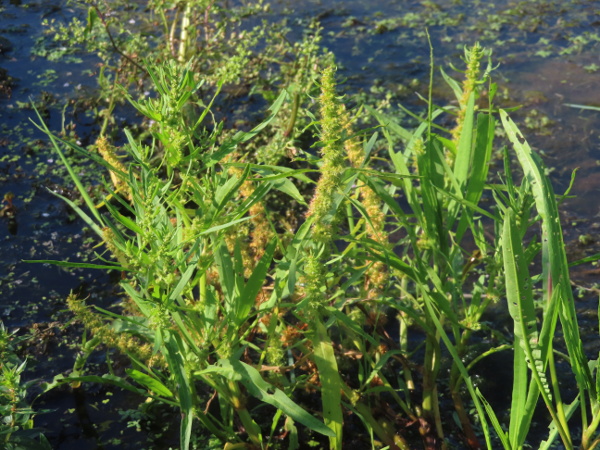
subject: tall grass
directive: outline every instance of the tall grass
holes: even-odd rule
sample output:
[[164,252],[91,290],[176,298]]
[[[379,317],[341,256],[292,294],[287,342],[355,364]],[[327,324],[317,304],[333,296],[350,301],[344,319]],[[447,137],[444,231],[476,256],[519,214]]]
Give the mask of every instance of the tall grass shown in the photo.
[[[274,102],[265,121],[248,132],[226,133],[221,124],[210,123],[212,100],[199,104],[201,111],[191,126],[183,111],[199,84],[188,67],[175,63],[147,66],[159,97],[144,102],[130,101],[143,115],[155,121],[150,145],[127,133],[127,143],[117,150],[102,136],[96,144],[99,155],[54,137],[40,119],[39,126],[47,133],[81,193],[83,205],[64,199],[97,234],[107,252],[98,255],[99,264],[86,266],[122,271],[123,312],[117,313],[95,308],[72,295],[68,306],[95,337],[84,347],[87,353],[101,343],[118,349],[132,361],[126,376],[85,374],[85,354],[77,361],[73,374],[56,382],[103,381],[181,409],[181,449],[193,446],[198,423],[226,447],[276,448],[284,437],[289,448],[302,448],[306,439],[326,439],[330,448],[339,450],[358,438],[343,433],[361,423],[368,445],[393,449],[450,448],[458,435],[468,448],[523,448],[527,443],[535,409],[541,401],[550,413],[548,438],[540,445],[546,448],[559,438],[566,447],[595,448],[598,422],[597,360],[589,360],[582,350],[554,193],[542,165],[507,114],[494,105],[495,84],[490,81],[492,66],[483,49],[476,45],[465,51],[466,73],[462,84],[442,73],[456,97],[456,107],[436,108],[429,93],[426,113],[412,131],[374,111],[369,111],[381,123],[376,132],[355,132],[352,116],[336,93],[334,68],[325,69],[320,85],[320,116],[314,127],[320,158],[308,149],[291,167],[257,163],[243,151],[281,111],[295,102],[294,95],[284,90]],[[492,353],[513,350],[514,356],[511,416],[505,424],[472,381],[471,371]],[[110,175],[103,201],[90,198],[65,156],[66,151],[85,153]],[[473,355],[472,336],[492,335],[505,325],[482,321],[488,310],[507,308],[514,324],[513,339]],[[513,179],[508,149],[500,182],[489,174],[496,132],[502,125],[524,175],[519,186]],[[572,381],[580,393],[571,404],[563,404],[555,358],[564,358],[572,369]],[[450,113],[456,117],[453,129],[442,128],[438,119]],[[581,435],[574,438],[574,411],[579,408]],[[541,273],[530,275],[531,263],[541,254]],[[525,242],[540,223],[542,239]],[[452,403],[458,426],[442,404]],[[538,323],[536,304],[542,299],[542,317]],[[410,337],[421,333],[422,343]]]

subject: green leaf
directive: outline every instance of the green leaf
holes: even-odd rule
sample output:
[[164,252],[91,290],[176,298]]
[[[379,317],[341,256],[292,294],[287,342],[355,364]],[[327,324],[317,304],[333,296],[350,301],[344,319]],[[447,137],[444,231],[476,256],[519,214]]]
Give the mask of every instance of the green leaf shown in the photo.
[[232,302],[236,295],[236,280],[233,262],[228,249],[224,241],[220,241],[214,255],[216,266],[219,274],[219,278],[223,292],[229,305]]
[[84,32],[84,36],[87,38],[89,34],[90,34],[94,27],[94,25],[98,17],[97,12],[95,8],[91,6],[91,7],[88,8],[88,13],[86,26]]
[[[91,375],[71,377],[66,377],[62,375],[59,375],[54,378],[52,382],[44,386],[44,391],[46,392],[54,388],[59,385],[66,383],[82,382],[83,383],[90,382],[88,383],[109,384],[137,394],[143,397],[148,397],[148,393],[146,390],[136,387],[122,378],[111,374],[106,374],[102,376]],[[168,404],[175,406],[178,404],[161,396],[160,400]]]
[[242,168],[250,167],[252,171],[261,175],[265,181],[292,177],[296,178],[301,181],[310,184],[315,182],[305,175],[305,173],[319,173],[318,169],[307,168],[301,169],[294,169],[282,166],[257,164],[241,163],[228,163],[223,166],[230,166]]
[[[532,292],[531,280],[528,269],[528,262],[525,257],[512,210],[508,209],[506,213],[502,238],[502,246],[508,309],[514,324],[514,357],[512,398],[511,411],[516,411],[511,416],[509,428],[509,439],[514,448],[521,447],[531,424],[533,413],[541,390],[548,403],[551,397],[549,386],[545,374],[545,359],[538,344],[539,338],[536,322],[535,307]],[[535,381],[535,387],[529,387],[528,368],[532,370]]]
[[258,293],[265,284],[266,277],[276,248],[277,242],[276,240],[272,240],[268,245],[260,261],[259,261],[243,289],[236,306],[237,311],[236,316],[236,320],[238,327],[247,320],[251,309],[255,302]]
[[307,205],[306,201],[297,188],[289,179],[285,178],[281,178],[276,180],[268,180],[266,181],[276,189],[291,197],[295,200],[302,205]]
[[[67,170],[71,179],[75,184],[81,195],[86,205],[91,212],[98,223],[102,224],[103,222],[100,214],[95,207],[95,205],[79,178],[76,172],[71,165],[66,157],[59,144],[59,142],[66,143],[52,134],[36,108],[35,111],[40,123],[38,124],[33,122],[35,126],[47,135],[51,142],[55,151],[56,151]],[[84,214],[79,207],[69,200],[55,193],[54,194],[69,203],[88,224],[92,224],[94,222]],[[77,147],[78,151],[85,153],[88,153],[73,144],[66,144],[72,147]],[[98,233],[96,224],[93,228]]]
[[453,168],[456,179],[462,190],[465,187],[468,180],[469,172],[473,159],[474,147],[472,144],[473,138],[475,93],[471,92],[465,107],[465,113],[463,121]]
[[30,263],[40,263],[51,264],[62,267],[79,268],[96,269],[105,270],[109,270],[128,271],[129,269],[122,267],[118,265],[100,265],[88,263],[81,263],[64,261],[50,260],[22,260],[23,262]]
[[140,236],[144,234],[144,232],[141,227],[138,226],[136,222],[129,218],[121,214],[115,210],[111,211],[111,215],[122,224],[129,229]]
[[505,111],[500,110],[501,120],[518,158],[535,199],[536,208],[542,220],[542,263],[544,286],[547,302],[554,298],[553,288],[560,288],[560,292],[556,299],[560,304],[558,311],[564,334],[564,339],[570,358],[570,362],[576,378],[579,389],[589,391],[592,397],[596,397],[595,384],[587,363],[587,359],[583,350],[572,291],[569,279],[568,266],[557,204],[553,190],[542,163],[538,156],[534,154],[521,132]]
[[[61,199],[71,207],[102,240],[103,236],[103,232],[96,222],[91,218],[77,205],[69,199],[55,192],[49,191],[50,192],[57,197]],[[96,208],[92,203],[92,210],[94,215],[98,214]],[[98,216],[98,221],[103,227],[103,221]]]
[[171,391],[162,383],[155,378],[148,375],[135,369],[126,369],[126,373],[134,380],[154,393],[166,397],[174,397]]
[[401,138],[407,141],[411,140],[413,137],[413,133],[401,126],[391,117],[380,112],[367,105],[365,107],[367,111],[377,119],[381,125],[387,128]]
[[253,367],[238,360],[229,360],[237,374],[241,375],[241,381],[251,395],[262,401],[280,409],[283,413],[312,430],[326,436],[334,436],[333,431],[322,422],[317,419],[294,402],[282,391],[264,380],[258,371]]
[[239,132],[230,139],[224,143],[218,151],[210,155],[208,160],[206,162],[206,166],[210,167],[220,162],[225,156],[234,151],[237,146],[238,145],[251,139],[263,130],[276,116],[288,95],[286,91],[282,91],[280,95],[269,109],[271,113],[267,119],[248,132]]
[[574,108],[585,110],[600,111],[600,107],[596,106],[585,105],[581,104],[577,104],[565,103],[564,105],[569,107]]
[[514,323],[514,333],[520,344],[529,367],[539,379],[539,386],[551,400],[551,395],[545,374],[545,364],[539,344],[539,335],[532,291],[531,281],[518,231],[515,222],[512,210],[508,209],[506,214],[502,238],[502,246],[506,284],[506,290],[508,309]]
[[189,281],[193,275],[196,270],[197,270],[196,261],[192,261],[186,270],[181,277],[177,285],[171,292],[168,299],[169,304],[179,297],[188,284]]
[[232,226],[246,221],[251,219],[251,217],[242,217],[244,218],[237,219],[220,225],[214,226],[201,232],[196,235],[198,236],[202,236],[208,234],[214,233],[221,230],[228,228]]
[[186,369],[186,365],[182,355],[185,355],[185,350],[181,344],[181,342],[177,336],[170,332],[165,330],[165,355],[170,370],[173,374],[178,388],[178,397],[182,420],[180,428],[180,450],[189,450],[191,437],[193,420],[193,402],[192,398],[194,395],[193,388]]
[[[480,401],[485,409],[492,425],[501,441],[504,449],[509,450],[509,449],[518,448],[511,445],[511,443],[507,437],[507,433],[503,429],[492,407],[483,396],[477,387],[476,392]],[[513,413],[511,409],[511,419]]]
[[220,217],[221,212],[225,207],[227,203],[232,197],[238,193],[240,186],[244,183],[250,172],[249,167],[245,167],[241,177],[233,176],[229,178],[226,182],[218,187],[214,196],[214,200],[217,206],[213,214],[215,220]]
[[438,194],[438,189],[443,191],[445,186],[445,178],[446,170],[444,169],[445,161],[439,141],[434,139],[428,141],[425,145],[425,151],[417,156],[418,167],[421,177],[421,201],[416,205],[411,204],[411,207],[422,208],[424,223],[421,224],[426,230],[428,236],[434,240],[439,250],[443,254],[447,254],[448,243],[447,240],[447,235],[444,228],[444,218],[449,212],[442,207],[441,194]]
[[[471,168],[466,183],[466,193],[464,197],[466,201],[474,205],[478,204],[483,193],[489,170],[489,163],[493,148],[493,141],[495,129],[495,119],[490,115],[480,114],[477,118],[475,145],[473,151]],[[457,237],[456,239],[459,243],[468,227],[468,223],[472,220],[474,211],[468,207],[461,217],[457,231]]]
[[330,449],[342,450],[343,414],[341,406],[341,395],[343,387],[332,343],[327,333],[327,329],[320,319],[316,318],[313,323],[315,329],[315,333],[312,339],[314,351],[313,359],[318,369],[320,384],[321,382],[321,393],[323,413],[325,423],[334,433],[330,438]]
[[452,89],[456,98],[456,100],[460,102],[463,94],[463,90],[457,81],[456,81],[448,75],[446,73],[443,69],[444,68],[440,68],[440,69],[442,76],[446,82]]

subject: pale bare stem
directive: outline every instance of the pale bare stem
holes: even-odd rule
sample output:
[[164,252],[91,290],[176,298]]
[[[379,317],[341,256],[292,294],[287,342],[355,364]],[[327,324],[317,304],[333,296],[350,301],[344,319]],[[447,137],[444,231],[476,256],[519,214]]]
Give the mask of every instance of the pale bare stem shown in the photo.
[[191,3],[189,0],[186,4],[182,19],[181,20],[180,39],[179,46],[178,59],[181,64],[185,63],[187,57],[189,42],[188,44],[189,35],[190,20],[191,10]]
[[170,51],[173,58],[176,58],[177,54],[176,47],[176,40],[175,36],[177,28],[177,25],[179,22],[180,7],[176,7],[175,16],[173,20],[169,34],[169,39],[168,37]]

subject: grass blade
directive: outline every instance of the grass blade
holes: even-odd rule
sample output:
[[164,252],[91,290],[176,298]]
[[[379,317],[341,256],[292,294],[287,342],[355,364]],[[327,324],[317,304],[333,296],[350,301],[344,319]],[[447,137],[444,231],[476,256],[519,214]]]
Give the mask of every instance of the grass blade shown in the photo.
[[516,124],[509,118],[506,112],[500,111],[502,123],[515,150],[525,175],[528,179],[534,196],[537,210],[542,220],[543,265],[546,294],[549,301],[552,297],[552,286],[561,287],[561,292],[557,298],[560,299],[559,314],[564,333],[564,339],[571,361],[571,365],[580,389],[590,391],[592,399],[596,397],[595,386],[582,346],[572,292],[570,286],[567,260],[565,251],[557,205],[553,190],[540,160],[532,151]]
[[546,403],[550,404],[551,395],[545,373],[545,359],[542,359],[542,352],[538,345],[539,339],[531,283],[525,257],[512,210],[508,208],[503,229],[502,246],[504,263],[508,309],[514,323],[514,364],[513,395],[511,409],[511,416],[509,428],[509,439],[514,448],[519,448],[530,426],[534,408],[537,401],[528,396],[528,377],[527,366],[531,371],[539,389],[530,391],[531,395],[539,396],[541,390]]
[[262,257],[256,266],[248,281],[244,287],[238,300],[236,315],[236,321],[238,326],[248,319],[248,315],[260,290],[265,284],[265,280],[277,245],[277,241],[273,240],[268,245]]
[[315,363],[318,369],[321,386],[321,394],[325,423],[332,431],[334,435],[330,435],[330,449],[342,450],[342,443],[343,415],[341,405],[342,382],[340,378],[338,367],[332,344],[324,324],[319,319],[315,319],[315,335],[313,336],[314,358]]
[[271,405],[281,410],[285,414],[296,421],[317,432],[326,436],[334,436],[332,430],[320,421],[311,415],[295,403],[282,391],[264,380],[258,371],[253,367],[245,363],[238,360],[230,360],[229,362],[233,368],[236,374],[241,376],[241,381],[251,395],[262,401]]
[[[39,124],[34,123],[36,127],[45,133],[49,138],[54,148],[68,172],[71,179],[72,179],[89,209],[98,223],[103,223],[100,215],[96,208],[94,203],[81,182],[76,172],[69,162],[57,141],[57,139],[50,131],[36,108],[35,111],[39,120]],[[66,201],[68,200],[61,196]]]

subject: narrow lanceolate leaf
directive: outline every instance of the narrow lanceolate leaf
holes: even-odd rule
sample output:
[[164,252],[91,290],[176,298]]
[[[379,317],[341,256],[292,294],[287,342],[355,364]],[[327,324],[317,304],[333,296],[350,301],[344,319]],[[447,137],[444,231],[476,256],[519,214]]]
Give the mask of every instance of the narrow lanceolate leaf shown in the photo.
[[284,102],[284,101],[289,94],[285,91],[282,92],[269,109],[271,113],[264,121],[248,132],[239,132],[230,139],[225,142],[218,151],[214,153],[207,158],[205,163],[207,167],[211,167],[219,162],[230,153],[234,151],[238,144],[248,141],[262,131],[276,116]]
[[425,145],[424,151],[417,155],[418,169],[422,178],[421,182],[422,208],[425,223],[420,225],[425,228],[428,237],[434,240],[439,247],[440,251],[445,254],[447,249],[447,237],[444,228],[444,220],[442,216],[446,212],[441,207],[441,196],[437,188],[443,190],[445,183],[445,173],[443,159],[440,142],[434,139],[427,142]]
[[[503,125],[514,148],[525,175],[531,186],[531,190],[534,196],[537,210],[542,220],[542,255],[543,277],[545,284],[545,294],[549,302],[554,298],[559,302],[558,311],[564,334],[564,340],[571,360],[571,365],[580,389],[590,391],[593,398],[597,395],[595,384],[584,353],[580,336],[572,292],[569,280],[568,266],[562,234],[556,199],[553,190],[542,163],[538,156],[534,154],[515,123],[509,118],[506,112],[501,110],[500,114]],[[557,296],[553,295],[553,286],[561,289]],[[541,336],[550,340],[552,336]]]
[[174,376],[178,389],[179,406],[181,411],[180,440],[180,450],[189,450],[191,438],[193,419],[193,401],[194,389],[186,369],[186,363],[181,355],[186,353],[179,338],[173,333],[167,332],[164,341],[165,356],[167,360],[169,368]]
[[226,245],[222,240],[218,245],[214,252],[214,257],[216,264],[222,289],[225,295],[227,304],[231,304],[232,300],[236,295],[236,280],[233,262]]
[[[87,206],[97,222],[102,223],[102,219],[100,214],[95,207],[95,205],[79,178],[76,172],[70,164],[67,158],[61,148],[60,143],[67,144],[52,134],[37,109],[34,108],[39,120],[39,124],[34,122],[34,125],[48,136],[60,158],[68,172],[70,177],[77,187]],[[77,212],[81,215],[80,208],[77,208]],[[59,196],[66,201],[69,199]],[[81,216],[85,221],[86,217]],[[71,201],[70,203],[74,205]]]
[[212,213],[215,220],[220,217],[222,211],[232,197],[238,193],[240,187],[248,177],[250,171],[248,167],[246,167],[240,177],[234,176],[230,178],[223,184],[216,189],[214,197],[214,201],[216,205],[216,209]]
[[[492,115],[480,114],[477,119],[475,145],[473,151],[472,164],[467,183],[465,199],[469,203],[477,206],[483,193],[489,170],[489,163],[492,153],[495,128],[495,120]],[[465,213],[461,216],[456,238],[457,242],[461,241],[463,235],[466,231],[475,211],[469,208],[465,208]]]
[[267,247],[261,259],[255,268],[248,281],[242,290],[236,305],[236,321],[239,326],[247,319],[251,309],[260,290],[265,285],[265,281],[276,247],[277,241],[273,240]]
[[202,231],[197,234],[197,237],[202,236],[213,233],[233,226],[240,223],[247,221],[251,219],[251,217],[243,217],[243,218],[231,221],[224,224],[218,225]]
[[343,414],[341,404],[342,382],[340,378],[338,367],[331,341],[327,333],[325,326],[320,319],[315,319],[315,335],[313,339],[314,353],[314,360],[319,372],[319,377],[321,384],[321,391],[323,414],[326,425],[333,431],[334,435],[330,437],[330,449],[342,450],[342,442]]
[[471,92],[466,105],[464,119],[462,125],[462,130],[459,139],[457,151],[454,164],[454,174],[461,188],[465,187],[468,180],[469,172],[473,158],[473,154],[474,148],[472,144],[473,138],[474,110],[475,94]]
[[155,394],[166,397],[173,397],[172,393],[165,385],[155,378],[148,375],[144,373],[134,369],[127,369],[126,371],[129,376],[143,386]]
[[459,83],[448,75],[446,73],[443,69],[440,69],[442,75],[444,79],[452,89],[456,97],[456,100],[460,102],[463,94],[463,90]]
[[552,399],[545,373],[545,362],[542,358],[542,352],[539,343],[539,335],[536,323],[535,307],[532,294],[531,283],[521,243],[512,210],[508,209],[506,215],[503,229],[502,244],[506,284],[506,293],[509,312],[514,322],[515,345],[519,344],[523,351],[525,360],[541,390],[546,395],[548,400]]
[[[57,193],[50,191],[52,194],[61,199],[71,207],[86,223],[100,238],[103,238],[103,233],[100,227],[104,225],[102,219],[98,217],[98,222],[94,221],[88,214],[83,211],[79,206],[69,199]],[[97,216],[97,209],[93,206],[89,209]],[[101,225],[99,227],[98,223]]]
[[188,283],[194,273],[197,269],[196,265],[197,261],[193,261],[188,267],[186,271],[184,272],[175,288],[171,292],[168,299],[168,304],[172,304],[182,293],[186,287],[189,287]]
[[124,379],[118,376],[109,374],[102,375],[104,376],[91,375],[71,377],[65,377],[62,375],[55,377],[54,381],[46,386],[46,391],[53,388],[62,383],[84,382],[104,384],[109,384],[142,396],[147,395],[145,390],[131,384]]
[[265,181],[270,184],[276,189],[286,194],[298,202],[303,205],[307,204],[304,198],[300,193],[298,189],[289,179],[285,178],[281,178],[272,180]]
[[513,372],[513,383],[511,400],[510,419],[508,433],[510,444],[510,448],[519,448],[522,444],[521,440],[522,430],[526,433],[530,426],[529,415],[526,410],[527,404],[527,394],[529,387],[528,367],[526,363],[525,354],[522,348],[522,344],[519,337],[515,336],[514,339]]
[[[544,370],[545,363],[541,358],[540,351],[531,348],[537,349],[538,335],[532,290],[528,270],[528,261],[524,254],[512,210],[508,209],[506,213],[502,240],[508,308],[514,323],[514,358],[511,415],[508,436],[512,448],[520,448],[529,429],[532,417],[541,388],[548,398],[551,398]],[[536,382],[529,383],[528,367],[533,371]]]
[[102,265],[87,263],[82,263],[65,261],[51,260],[23,260],[23,262],[30,263],[38,263],[51,264],[62,267],[77,268],[108,270],[128,271],[130,270],[119,265]]
[[257,369],[249,365],[238,360],[231,360],[229,361],[237,376],[241,376],[241,382],[252,396],[281,410],[285,414],[296,421],[321,434],[328,436],[333,436],[334,434],[330,428],[295,403],[282,391],[264,380]]
[[[494,410],[481,393],[479,389],[476,389],[476,392],[479,397],[479,399],[485,409],[487,413],[491,423],[497,434],[501,442],[504,449],[510,449],[515,448],[511,443],[507,437],[507,433],[503,429],[496,415]],[[511,409],[511,418],[513,414]]]

